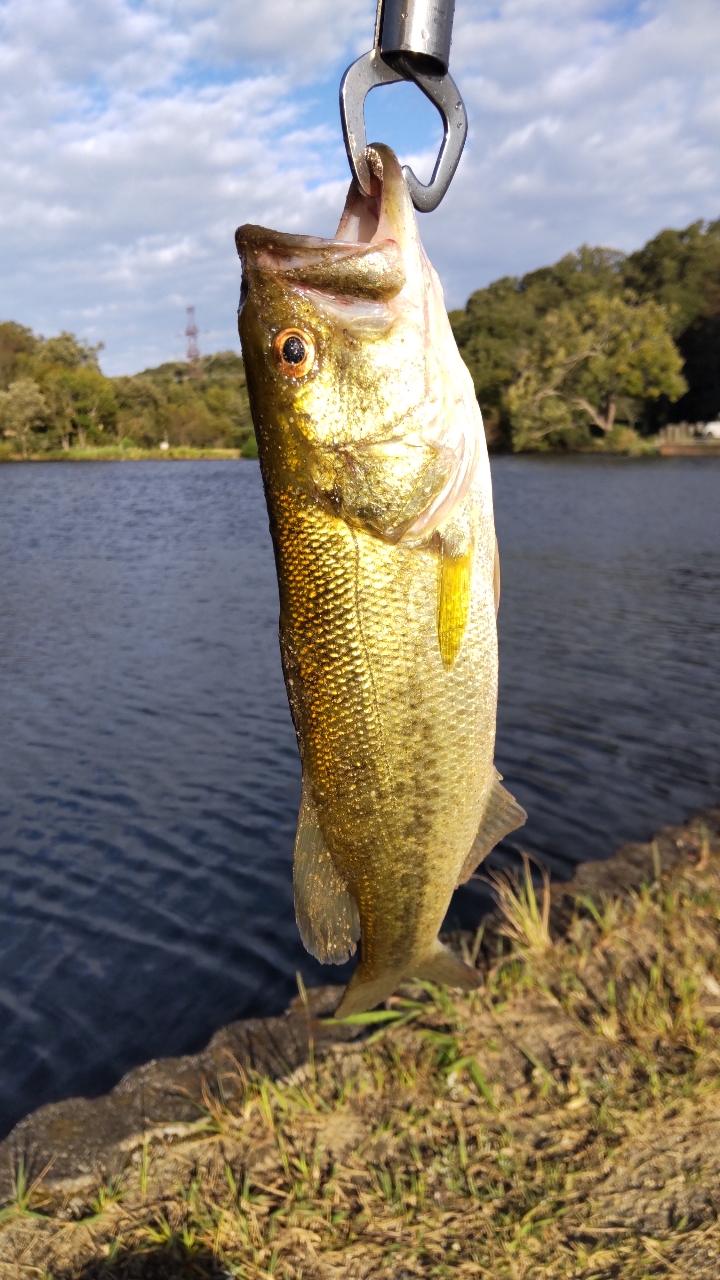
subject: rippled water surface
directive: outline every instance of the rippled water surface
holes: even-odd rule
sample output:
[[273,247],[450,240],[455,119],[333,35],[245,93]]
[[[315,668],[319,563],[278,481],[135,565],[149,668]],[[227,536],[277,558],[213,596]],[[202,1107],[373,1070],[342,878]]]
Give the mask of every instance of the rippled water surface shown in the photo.
[[[277,594],[259,473],[256,463],[202,463],[34,464],[0,467],[0,1129],[47,1099],[106,1090],[127,1068],[149,1058],[197,1050],[221,1024],[249,1013],[278,1011],[295,991],[296,968],[312,983],[339,975],[310,961],[299,944],[292,912],[291,860],[300,771],[281,675],[277,638]],[[720,788],[720,460],[500,459],[493,464],[503,579],[498,765],[531,815],[521,843],[541,853],[561,875],[577,860],[607,856],[618,845],[717,800]],[[457,894],[452,918],[470,923],[484,900],[477,887]]]

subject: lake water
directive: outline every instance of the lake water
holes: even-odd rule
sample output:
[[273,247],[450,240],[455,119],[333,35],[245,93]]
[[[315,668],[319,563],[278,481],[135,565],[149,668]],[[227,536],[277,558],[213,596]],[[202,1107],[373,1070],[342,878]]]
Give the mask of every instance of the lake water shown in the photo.
[[[299,765],[280,669],[274,570],[257,463],[25,464],[0,467],[0,1131],[45,1100],[107,1090],[128,1068],[150,1058],[195,1051],[224,1023],[252,1013],[280,1011],[295,992],[297,968],[309,984],[341,978],[344,971],[319,967],[302,949],[293,919],[291,857],[299,793]],[[503,583],[498,765],[531,818],[518,840],[566,876],[574,861],[609,856],[617,846],[719,799],[720,784],[720,460],[499,458],[493,464]],[[452,920],[472,925],[487,901],[481,886],[460,891],[451,910]],[[514,856],[510,845],[493,856],[500,863]]]

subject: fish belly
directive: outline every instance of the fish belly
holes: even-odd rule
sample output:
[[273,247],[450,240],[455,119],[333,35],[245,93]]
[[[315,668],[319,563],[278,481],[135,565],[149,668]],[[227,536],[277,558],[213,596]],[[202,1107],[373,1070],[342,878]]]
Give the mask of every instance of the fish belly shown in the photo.
[[491,516],[476,521],[468,618],[460,649],[450,668],[443,662],[438,637],[439,552],[435,547],[415,548],[393,545],[347,524],[308,500],[295,502],[288,492],[274,504],[273,528],[281,599],[281,638],[287,688],[302,757],[304,785],[309,788],[321,830],[336,866],[355,899],[360,917],[363,982],[377,975],[410,974],[431,951],[461,869],[473,841],[492,782],[497,688],[497,655],[493,581],[495,543]]

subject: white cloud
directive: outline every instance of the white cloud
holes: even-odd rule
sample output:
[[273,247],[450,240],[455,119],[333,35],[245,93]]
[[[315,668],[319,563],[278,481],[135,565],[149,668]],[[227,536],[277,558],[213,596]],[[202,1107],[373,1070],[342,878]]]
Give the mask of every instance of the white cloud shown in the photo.
[[261,220],[303,228],[306,219],[331,232],[334,206],[341,202],[342,147],[322,118],[308,122],[297,87],[322,74],[353,41],[362,0],[339,7],[322,0],[209,3],[132,3],[128,0],[10,0],[0,7],[0,128],[5,143],[0,161],[0,250],[3,285],[2,312],[47,333],[66,326],[106,341],[104,367],[112,373],[136,368],[181,352],[182,306],[194,302],[209,347],[237,345],[234,319],[239,280],[232,233],[240,220]]
[[296,78],[315,75],[346,53],[353,41],[369,35],[368,15],[369,7],[365,0],[345,0],[340,4],[330,4],[325,0],[264,0],[260,3],[239,3],[235,0],[190,0],[185,5],[172,1],[156,7],[163,10],[182,11],[191,19],[192,27],[189,56],[215,62],[244,61],[253,58],[276,64],[280,58],[288,64]]
[[613,9],[587,2],[508,0],[498,6],[459,4],[452,68],[463,88],[472,122],[471,140],[453,189],[425,235],[429,250],[441,263],[450,299],[458,303],[467,289],[468,264],[472,262],[478,283],[551,261],[584,241],[631,250],[660,228],[720,214],[720,111],[720,7],[704,0],[657,0]]
[[[135,0],[0,0],[0,133],[0,259],[3,283],[1,312],[49,334],[65,326],[106,344],[104,367],[111,373],[138,368],[182,352],[183,306],[195,302],[206,350],[236,344],[234,321],[238,279],[232,232],[239,221],[257,221],[291,230],[331,234],[348,180],[337,115],[335,86],[345,65],[372,42],[373,0]],[[582,241],[631,249],[660,228],[720,213],[720,7],[712,0],[652,0],[610,7],[589,0],[458,0],[452,69],[468,103],[472,134],[456,180],[440,210],[422,220],[423,236],[455,306],[482,282],[553,260]],[[423,134],[405,119],[399,136],[416,163],[423,154]],[[387,90],[388,138],[391,131],[392,90]]]

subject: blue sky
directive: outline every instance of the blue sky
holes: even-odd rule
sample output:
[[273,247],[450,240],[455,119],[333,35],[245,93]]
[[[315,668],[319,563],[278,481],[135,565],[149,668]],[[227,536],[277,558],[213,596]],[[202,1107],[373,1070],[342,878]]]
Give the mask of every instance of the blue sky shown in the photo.
[[[336,106],[338,82],[346,64],[371,45],[375,0],[104,0],[0,0],[0,247],[2,278],[0,313],[48,334],[67,328],[106,345],[102,365],[107,373],[131,372],[183,353],[184,307],[195,303],[204,351],[237,347],[235,319],[239,272],[233,244],[233,229],[244,220],[311,234],[333,234],[349,179]],[[720,6],[716,0],[642,0],[630,5],[584,0],[458,0],[451,67],[467,102],[471,134],[456,180],[438,212],[421,217],[422,236],[445,285],[448,306],[461,305],[470,291],[503,274],[520,274],[586,242],[630,250],[665,226],[720,215]],[[431,106],[409,85],[377,90],[368,100],[368,135],[393,145],[421,173],[429,173],[439,138],[439,121]]]

